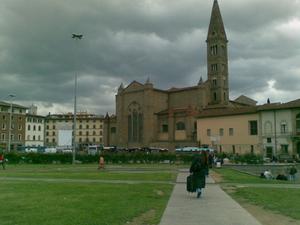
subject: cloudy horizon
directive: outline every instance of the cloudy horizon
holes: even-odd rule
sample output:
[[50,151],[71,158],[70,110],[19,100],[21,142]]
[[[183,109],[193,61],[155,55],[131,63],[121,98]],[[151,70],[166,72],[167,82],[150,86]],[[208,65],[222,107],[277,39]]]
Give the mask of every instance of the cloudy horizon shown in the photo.
[[[148,77],[156,89],[167,89],[174,87],[184,87],[196,85],[201,77],[207,80],[206,59],[206,39],[213,1],[197,0],[175,0],[171,2],[166,0],[66,0],[62,1],[58,0],[26,0],[15,1],[3,0],[0,10],[0,100],[9,101],[8,94],[15,94],[14,102],[25,106],[38,105],[38,114],[73,112],[74,86],[74,76],[78,75],[77,110],[98,114],[115,113],[115,95],[120,84],[128,85],[134,80],[144,84]],[[291,0],[287,2],[279,0],[225,0],[218,0],[228,38],[230,99],[234,99],[241,95],[245,95],[254,99],[263,105],[269,97],[272,102],[285,102],[300,98],[300,0]],[[83,39],[76,41],[70,37],[72,33],[79,33],[84,35]]]

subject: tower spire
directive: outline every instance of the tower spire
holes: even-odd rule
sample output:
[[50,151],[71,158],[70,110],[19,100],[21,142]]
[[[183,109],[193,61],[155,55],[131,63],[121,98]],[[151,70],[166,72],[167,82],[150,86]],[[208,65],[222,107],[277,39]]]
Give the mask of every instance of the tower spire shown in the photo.
[[208,32],[207,41],[212,38],[221,38],[227,41],[227,38],[224,26],[223,21],[220,10],[219,5],[217,0],[214,0],[214,1],[211,14],[210,22]]

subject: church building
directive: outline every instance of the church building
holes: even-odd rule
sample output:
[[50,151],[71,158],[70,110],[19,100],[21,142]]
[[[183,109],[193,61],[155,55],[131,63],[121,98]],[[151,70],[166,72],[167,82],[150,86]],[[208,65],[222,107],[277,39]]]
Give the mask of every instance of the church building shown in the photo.
[[120,147],[132,148],[139,147],[154,147],[167,148],[173,151],[176,147],[191,146],[197,146],[201,144],[197,140],[197,115],[206,108],[215,108],[241,107],[256,103],[250,101],[247,97],[243,96],[235,101],[230,101],[229,96],[227,38],[221,14],[217,0],[214,0],[206,43],[207,43],[207,67],[208,79],[203,82],[201,77],[199,81],[195,86],[180,88],[173,88],[166,90],[156,89],[149,79],[144,83],[133,81],[126,88],[121,83],[116,96],[116,115],[112,117],[107,115],[105,121],[104,144],[108,146],[114,145]]

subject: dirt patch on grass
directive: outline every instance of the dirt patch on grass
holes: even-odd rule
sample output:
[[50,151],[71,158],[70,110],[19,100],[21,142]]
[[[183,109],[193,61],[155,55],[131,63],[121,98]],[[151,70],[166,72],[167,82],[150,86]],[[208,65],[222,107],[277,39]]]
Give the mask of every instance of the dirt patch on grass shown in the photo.
[[135,218],[130,222],[127,222],[126,225],[150,225],[153,223],[149,222],[155,218],[156,211],[153,209],[152,209],[148,211]]
[[300,221],[298,220],[293,219],[289,217],[275,213],[269,210],[267,210],[259,206],[254,205],[243,201],[240,201],[241,206],[243,207],[258,220],[264,225],[300,225]]
[[219,183],[223,181],[223,179],[221,175],[212,170],[210,170],[210,176],[214,179],[216,183]]

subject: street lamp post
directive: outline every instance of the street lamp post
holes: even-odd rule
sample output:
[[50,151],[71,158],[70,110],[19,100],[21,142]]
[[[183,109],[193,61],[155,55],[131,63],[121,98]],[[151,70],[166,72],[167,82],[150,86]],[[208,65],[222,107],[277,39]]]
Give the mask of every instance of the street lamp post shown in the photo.
[[7,149],[9,153],[11,149],[11,132],[12,118],[12,114],[13,112],[12,107],[13,109],[12,104],[12,99],[17,96],[13,95],[15,94],[11,94],[7,96],[10,98],[10,110],[9,121],[8,136],[8,147]]
[[[72,164],[75,164],[76,156],[76,128],[77,110],[77,74],[75,71],[75,79],[74,96],[74,109],[73,132],[73,142],[72,159]],[[77,40],[81,40],[83,36],[82,34],[74,34],[73,32],[72,37],[72,39]]]

